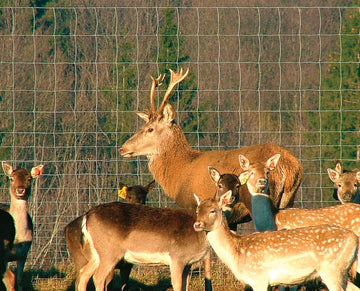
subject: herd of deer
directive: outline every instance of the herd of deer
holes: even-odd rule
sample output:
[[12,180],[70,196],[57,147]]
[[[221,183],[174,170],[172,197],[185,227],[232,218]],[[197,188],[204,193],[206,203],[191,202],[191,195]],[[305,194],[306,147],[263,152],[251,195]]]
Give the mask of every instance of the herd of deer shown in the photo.
[[[155,180],[143,187],[138,185],[131,187],[121,184],[121,193],[128,203],[114,202],[98,205],[65,226],[65,238],[77,271],[75,284],[76,290],[86,290],[88,282],[92,277],[96,290],[106,290],[114,275],[114,269],[119,269],[122,282],[121,290],[129,290],[129,277],[133,264],[161,263],[170,266],[171,282],[174,290],[188,290],[191,267],[195,262],[204,261],[205,291],[212,290],[211,280],[210,253],[211,248],[237,278],[257,291],[265,291],[270,286],[295,286],[316,278],[320,279],[330,291],[359,290],[352,282],[359,271],[358,260],[360,223],[360,170],[344,171],[341,162],[337,162],[334,170],[328,169],[329,177],[334,184],[334,197],[342,203],[329,207],[314,209],[302,209],[288,208],[293,206],[295,194],[301,183],[303,172],[302,165],[290,152],[275,144],[260,144],[231,150],[198,152],[189,146],[183,133],[175,121],[175,110],[167,101],[174,87],[187,77],[188,72],[181,69],[178,73],[171,72],[170,82],[162,102],[157,110],[155,104],[155,88],[162,85],[165,75],[152,79],[150,98],[150,109],[145,113],[135,112],[147,123],[125,143],[119,151],[124,158],[147,155],[149,169]],[[27,208],[27,201],[31,191],[31,180],[42,175],[43,165],[34,167],[29,171],[25,169],[14,170],[10,163],[2,162],[3,170],[10,180],[11,206],[0,205],[0,270],[2,279],[0,289],[22,290],[22,276],[27,255],[32,243],[33,231],[32,221]],[[156,180],[168,196],[174,200],[180,208],[158,208],[145,206],[146,196],[152,189]],[[236,225],[253,219],[257,232],[247,235],[236,234]],[[15,272],[7,265],[9,261],[16,261]]]

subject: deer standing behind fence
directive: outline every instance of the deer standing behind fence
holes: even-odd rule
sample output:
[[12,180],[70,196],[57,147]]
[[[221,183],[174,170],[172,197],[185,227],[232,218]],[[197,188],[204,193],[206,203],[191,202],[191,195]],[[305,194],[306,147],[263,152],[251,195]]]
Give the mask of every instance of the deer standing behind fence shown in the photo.
[[[196,210],[196,204],[192,196],[195,191],[201,197],[206,198],[217,190],[208,175],[208,165],[215,167],[220,171],[227,173],[235,172],[239,174],[242,170],[236,161],[240,152],[254,159],[265,160],[276,153],[280,153],[283,157],[280,167],[271,173],[269,182],[270,192],[275,205],[282,208],[293,205],[294,196],[301,182],[303,171],[301,164],[290,152],[274,144],[266,144],[254,145],[231,150],[218,150],[202,152],[192,149],[188,144],[184,134],[175,121],[175,110],[167,101],[174,87],[188,76],[188,69],[184,74],[182,68],[178,73],[171,72],[170,82],[162,102],[156,111],[155,106],[155,89],[162,84],[165,75],[161,75],[156,79],[152,78],[152,83],[150,97],[150,108],[146,113],[137,112],[135,113],[147,123],[124,143],[120,150],[121,155],[126,158],[144,155],[148,158],[149,170],[167,195],[174,200],[181,207]],[[247,208],[251,213],[251,205],[250,196],[246,187],[239,190],[244,192],[239,195]]]
[[65,227],[66,239],[77,269],[76,290],[85,290],[88,282],[92,276],[97,290],[103,290],[112,279],[114,267],[119,268],[122,279],[125,283],[122,290],[126,290],[128,286],[128,280],[132,264],[143,263],[158,263],[170,265],[171,279],[174,290],[187,290],[190,270],[192,264],[204,258],[210,249],[204,234],[194,232],[192,226],[196,218],[187,211],[178,209],[165,209],[150,207],[143,205],[114,202],[96,206],[84,215],[77,218]]
[[[80,272],[82,268],[92,260],[91,253],[86,253],[82,241],[82,222],[85,215],[81,215],[65,226],[64,230],[65,234],[65,238],[71,255],[73,259],[76,271],[76,281],[78,281],[81,275]],[[147,195],[153,190],[155,182],[154,180],[144,186],[140,185],[129,186],[122,182],[119,182],[119,189],[118,193],[120,198],[124,199],[128,203],[141,204],[145,204]],[[128,286],[129,276],[133,265],[122,261],[117,264],[115,268],[120,270],[121,278],[123,282],[121,290],[127,290]],[[113,277],[113,271],[108,277],[106,281],[106,286],[109,284]]]
[[232,194],[230,189],[220,199],[203,199],[194,195],[198,204],[197,211],[197,219],[194,225],[195,231],[206,232],[207,239],[217,255],[230,269],[238,279],[251,286],[254,291],[267,291],[269,286],[299,284],[319,277],[330,291],[338,291],[345,290],[356,274],[358,245],[358,237],[351,231],[338,226],[323,225],[287,230],[258,232],[248,235],[237,235],[229,229],[221,209],[228,204]]
[[[41,165],[34,167],[30,171],[26,169],[15,169],[7,162],[3,161],[2,165],[5,175],[10,179],[10,195],[11,199],[10,206],[4,204],[0,204],[0,208],[10,212],[14,220],[16,232],[13,249],[15,253],[9,259],[9,261],[16,261],[16,270],[15,274],[16,286],[17,291],[23,290],[22,284],[23,272],[28,253],[32,244],[33,236],[33,226],[32,219],[28,212],[28,199],[31,193],[31,183],[33,178],[37,178],[43,174],[43,165]],[[7,273],[11,272],[8,267]]]
[[350,171],[346,170],[343,170],[343,166],[341,161],[337,161],[334,169],[329,168],[327,169],[328,175],[330,179],[334,184],[334,193],[333,195],[334,199],[339,200],[342,204],[351,202],[355,203],[360,204],[360,170],[356,168]]

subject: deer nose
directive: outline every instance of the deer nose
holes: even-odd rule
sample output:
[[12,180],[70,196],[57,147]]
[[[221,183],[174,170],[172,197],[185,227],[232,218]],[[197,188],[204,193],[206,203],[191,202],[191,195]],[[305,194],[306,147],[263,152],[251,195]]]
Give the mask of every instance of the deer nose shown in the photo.
[[265,179],[259,179],[258,182],[258,186],[265,186],[267,182],[267,180]]
[[200,231],[204,230],[204,224],[202,222],[198,221],[197,221],[194,223],[194,227],[195,231]]
[[121,155],[124,153],[123,147],[122,149],[121,147],[119,151]]

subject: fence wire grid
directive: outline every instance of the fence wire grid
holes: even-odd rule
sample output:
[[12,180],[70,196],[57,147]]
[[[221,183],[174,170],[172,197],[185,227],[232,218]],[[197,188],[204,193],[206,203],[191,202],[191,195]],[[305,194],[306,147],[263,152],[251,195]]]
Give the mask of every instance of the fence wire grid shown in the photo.
[[[294,6],[251,7],[246,4],[230,7],[171,6],[167,7],[22,7],[10,6],[0,8],[0,111],[2,116],[0,124],[0,157],[18,168],[45,164],[44,175],[35,180],[29,202],[35,228],[35,236],[28,262],[28,268],[48,268],[68,260],[68,254],[63,233],[64,225],[96,204],[117,200],[117,186],[120,181],[130,184],[146,184],[152,180],[145,157],[126,159],[120,157],[119,147],[144,124],[133,112],[149,109],[150,74],[156,76],[170,68],[184,67],[191,70],[186,84],[176,89],[169,100],[177,112],[177,119],[192,147],[200,150],[227,149],[259,143],[274,142],[290,150],[304,165],[304,179],[296,197],[296,207],[319,207],[337,202],[332,197],[332,185],[325,169],[333,168],[338,158],[350,169],[359,165],[359,5],[323,6],[319,0],[310,7]],[[148,198],[148,205],[170,207],[174,205],[157,185]],[[1,191],[0,202],[10,202],[8,182],[4,174],[0,180]],[[166,88],[159,88],[155,102],[160,102]]]

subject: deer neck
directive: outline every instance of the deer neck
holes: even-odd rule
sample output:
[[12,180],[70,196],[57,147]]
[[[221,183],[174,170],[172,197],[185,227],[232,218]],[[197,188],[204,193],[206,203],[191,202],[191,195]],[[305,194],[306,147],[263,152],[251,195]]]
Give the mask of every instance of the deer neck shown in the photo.
[[220,226],[213,230],[207,233],[207,238],[211,246],[214,250],[218,257],[232,270],[236,270],[236,273],[241,272],[241,270],[239,270],[239,266],[243,266],[245,263],[244,259],[245,250],[242,245],[241,241],[241,237],[232,232],[225,221],[225,217],[223,217]]
[[161,186],[170,198],[174,199],[176,184],[173,182],[179,179],[180,170],[186,168],[191,162],[195,158],[201,153],[192,149],[189,145],[183,133],[178,125],[174,124],[172,132],[167,139],[161,141],[161,144],[158,145],[157,153],[149,157],[149,171],[153,174],[154,178]]
[[9,213],[13,216],[16,232],[15,239],[15,243],[17,243],[27,241],[31,241],[32,239],[32,235],[31,222],[29,221],[28,210],[28,204],[27,200],[19,199],[17,199],[11,195],[11,200]]

